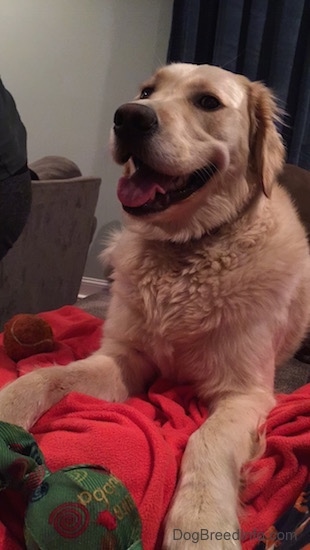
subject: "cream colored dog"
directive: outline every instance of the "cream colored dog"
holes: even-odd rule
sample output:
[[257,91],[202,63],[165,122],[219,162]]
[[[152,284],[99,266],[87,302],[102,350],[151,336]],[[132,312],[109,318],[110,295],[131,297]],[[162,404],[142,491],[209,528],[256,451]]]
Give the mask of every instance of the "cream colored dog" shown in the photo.
[[192,383],[199,397],[207,403],[212,414],[202,427],[191,436],[183,458],[178,485],[166,520],[164,548],[185,550],[193,546],[191,540],[180,539],[180,533],[202,533],[209,536],[195,545],[204,549],[240,548],[240,542],[231,538],[238,528],[237,510],[240,469],[257,452],[258,428],[274,404],[273,385],[275,367],[296,351],[307,329],[310,311],[310,261],[305,232],[286,193],[277,183],[277,176],[282,167],[284,150],[275,126],[276,107],[270,92],[261,84],[212,66],[175,64],[161,69],[142,87],[140,96],[119,108],[115,115],[110,148],[117,163],[126,164],[125,176],[119,180],[118,195],[125,212],[125,229],[113,239],[106,253],[114,268],[112,295],[102,348],[90,357],[67,366],[39,369],[8,386],[0,394],[0,418],[28,428],[50,407],[70,391],[78,391],[111,401],[123,401],[131,394],[142,392],[158,373],[179,383]]

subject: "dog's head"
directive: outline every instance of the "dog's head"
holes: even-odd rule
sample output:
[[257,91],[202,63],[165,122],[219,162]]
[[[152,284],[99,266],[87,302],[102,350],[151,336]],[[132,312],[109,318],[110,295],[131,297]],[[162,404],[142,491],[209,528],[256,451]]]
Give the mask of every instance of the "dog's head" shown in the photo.
[[244,77],[213,66],[184,64],[179,63],[167,66],[158,70],[153,77],[142,85],[139,96],[132,101],[119,107],[114,116],[114,125],[111,135],[111,149],[115,161],[125,165],[125,172],[118,185],[118,197],[127,215],[127,220],[133,228],[163,239],[167,238],[178,241],[183,241],[201,236],[236,218],[253,195],[259,190],[270,198],[273,181],[281,169],[284,155],[282,142],[275,128],[276,106],[272,96],[265,86],[260,83],[253,83]]

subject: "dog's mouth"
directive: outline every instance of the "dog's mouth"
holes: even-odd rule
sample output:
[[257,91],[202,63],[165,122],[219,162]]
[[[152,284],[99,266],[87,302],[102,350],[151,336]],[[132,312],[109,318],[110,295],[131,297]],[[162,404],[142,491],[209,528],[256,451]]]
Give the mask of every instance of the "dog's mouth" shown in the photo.
[[136,171],[129,177],[121,177],[118,183],[117,195],[125,211],[132,215],[138,216],[160,212],[185,199],[204,186],[211,178],[217,170],[216,165],[210,164],[199,169],[187,176],[176,176],[166,175],[154,170],[133,156],[132,158]]

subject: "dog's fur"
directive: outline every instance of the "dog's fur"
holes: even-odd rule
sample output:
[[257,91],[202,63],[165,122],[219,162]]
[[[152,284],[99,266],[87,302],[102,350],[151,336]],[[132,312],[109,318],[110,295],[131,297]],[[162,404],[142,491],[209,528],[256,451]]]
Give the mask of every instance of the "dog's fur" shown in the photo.
[[[192,383],[199,397],[207,403],[212,414],[202,427],[190,437],[183,459],[178,486],[166,520],[164,549],[192,548],[191,542],[173,540],[173,530],[234,532],[238,527],[237,510],[240,467],[254,456],[258,428],[273,405],[274,368],[295,352],[308,328],[310,309],[310,274],[309,251],[305,233],[289,197],[276,181],[283,164],[284,148],[275,126],[277,111],[273,97],[264,85],[215,67],[175,64],[161,69],[144,85],[142,94],[118,113],[111,141],[112,154],[117,162],[126,164],[128,185],[133,179],[135,158],[152,169],[147,173],[155,176],[157,172],[171,176],[176,189],[187,186],[189,175],[198,169],[205,185],[186,198],[158,212],[139,215],[125,213],[125,228],[111,242],[105,254],[114,266],[112,296],[101,349],[89,358],[67,366],[39,369],[4,388],[0,394],[0,418],[29,428],[43,412],[72,390],[114,401],[125,400],[129,394],[142,392],[158,373],[181,383]],[[238,548],[238,541],[214,539],[200,543],[204,549]],[[124,134],[120,128],[129,116],[129,128]],[[144,126],[144,112],[154,118]],[[141,109],[141,104],[152,111]]]

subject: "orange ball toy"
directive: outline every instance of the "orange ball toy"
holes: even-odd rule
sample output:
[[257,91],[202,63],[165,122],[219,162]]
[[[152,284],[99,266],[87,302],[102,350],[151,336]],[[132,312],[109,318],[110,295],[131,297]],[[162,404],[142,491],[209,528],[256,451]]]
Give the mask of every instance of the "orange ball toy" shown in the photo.
[[35,315],[31,314],[18,314],[6,323],[4,327],[3,342],[4,348],[8,356],[16,362],[20,360],[35,354],[53,351],[55,343],[52,329],[46,321]]

